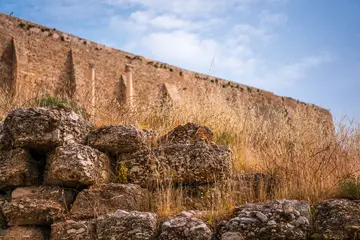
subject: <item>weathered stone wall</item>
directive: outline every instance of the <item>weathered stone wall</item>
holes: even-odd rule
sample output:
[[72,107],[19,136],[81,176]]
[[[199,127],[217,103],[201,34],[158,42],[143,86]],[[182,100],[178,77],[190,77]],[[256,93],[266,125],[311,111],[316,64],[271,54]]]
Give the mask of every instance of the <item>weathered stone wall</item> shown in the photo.
[[[157,199],[157,192],[167,186],[173,188],[184,187],[184,192],[207,187],[207,195],[211,195],[209,190],[227,180],[236,181],[236,192],[247,194],[244,187],[248,183],[232,173],[231,152],[228,147],[216,145],[212,142],[213,134],[209,128],[190,123],[178,127],[163,136],[159,136],[153,131],[137,129],[133,126],[109,126],[93,129],[90,123],[72,111],[59,108],[32,108],[28,109],[17,109],[9,113],[0,129],[0,239],[56,240],[65,239],[81,240],[113,239],[186,240],[235,240],[276,239],[282,240],[293,239],[359,239],[360,221],[360,202],[355,200],[337,199],[327,200],[313,207],[308,202],[293,200],[284,200],[263,204],[246,204],[233,209],[231,216],[224,217],[222,221],[214,222],[212,218],[205,217],[208,212],[194,208],[163,219],[153,212]],[[183,197],[193,202],[204,203],[212,198],[189,194]],[[204,209],[212,209],[211,205]]]
[[[165,90],[178,101],[182,98],[192,98],[194,102],[200,102],[202,98],[210,93],[215,94],[220,103],[231,106],[235,106],[239,103],[247,103],[251,106],[258,106],[263,112],[273,109],[284,108],[289,112],[300,106],[305,106],[305,104],[290,98],[277,96],[270,92],[205,75],[189,71],[163,63],[154,61],[115,49],[110,48],[63,32],[2,14],[0,14],[0,87],[11,90],[23,99],[28,99],[40,92],[46,91],[50,94],[64,94],[78,101],[90,111],[91,99],[93,99],[92,86],[95,86],[96,105],[112,102],[124,103],[124,86],[122,76],[128,76],[125,65],[130,63],[133,67],[133,84],[136,98],[143,100],[152,100]],[[324,121],[331,121],[331,114],[326,110],[313,106],[320,111]],[[95,69],[95,82],[91,82],[90,67],[92,63]]]

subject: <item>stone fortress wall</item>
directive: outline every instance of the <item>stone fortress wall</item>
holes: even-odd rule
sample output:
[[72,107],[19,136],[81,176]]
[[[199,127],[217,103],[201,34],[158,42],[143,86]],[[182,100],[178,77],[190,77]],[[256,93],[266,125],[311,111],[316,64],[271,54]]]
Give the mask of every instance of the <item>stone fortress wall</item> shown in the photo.
[[[0,88],[7,90],[14,96],[19,96],[23,99],[32,99],[36,93],[47,91],[50,95],[59,94],[64,95],[82,104],[90,112],[101,103],[108,102],[125,104],[134,90],[134,98],[146,102],[163,96],[164,91],[174,101],[191,98],[194,102],[198,102],[209,93],[216,94],[220,102],[228,106],[235,106],[239,103],[245,103],[251,106],[257,106],[263,110],[283,108],[290,112],[299,107],[311,106],[318,110],[323,120],[332,122],[331,114],[325,109],[286,97],[277,96],[270,92],[183,69],[112,48],[53,29],[0,13]],[[129,86],[129,77],[132,78],[133,91]]]

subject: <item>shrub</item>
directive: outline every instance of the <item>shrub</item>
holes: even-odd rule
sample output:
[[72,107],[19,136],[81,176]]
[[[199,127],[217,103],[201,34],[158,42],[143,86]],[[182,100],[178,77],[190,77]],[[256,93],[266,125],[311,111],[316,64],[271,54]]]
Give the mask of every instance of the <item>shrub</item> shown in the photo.
[[35,103],[34,105],[39,107],[56,108],[62,108],[64,109],[71,110],[83,116],[84,118],[89,119],[89,115],[84,108],[83,108],[79,106],[75,103],[67,99],[56,96],[55,97],[48,95],[46,95],[43,97],[35,99]]
[[179,73],[180,76],[183,76],[183,72],[181,70]]
[[360,178],[352,177],[345,179],[344,181],[339,184],[339,192],[341,196],[342,197],[350,199],[359,200],[360,200]]
[[24,23],[20,23],[19,26],[21,28],[25,28],[26,26],[26,24]]

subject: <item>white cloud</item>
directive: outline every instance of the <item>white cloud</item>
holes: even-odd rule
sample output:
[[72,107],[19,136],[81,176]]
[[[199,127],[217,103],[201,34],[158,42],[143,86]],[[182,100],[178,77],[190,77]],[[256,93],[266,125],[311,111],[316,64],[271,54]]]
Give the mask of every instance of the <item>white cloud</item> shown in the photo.
[[139,7],[153,10],[157,12],[169,12],[177,14],[186,15],[192,15],[207,14],[217,12],[217,13],[222,12],[229,9],[233,9],[240,6],[244,7],[256,2],[258,2],[258,0],[201,0],[105,0],[107,3],[115,5],[129,8],[134,7]]
[[283,13],[270,13],[269,11],[265,10],[261,12],[260,17],[261,20],[260,21],[261,25],[272,26],[277,26],[286,24],[288,20],[288,17]]
[[275,84],[280,87],[288,87],[292,85],[297,81],[307,76],[310,72],[310,71],[323,64],[333,61],[334,58],[328,53],[319,53],[321,54],[305,57],[295,62],[290,64],[284,65],[278,69],[273,73],[269,73],[264,76],[264,81],[268,83]]
[[[260,46],[266,47],[277,38],[277,27],[285,25],[289,19],[282,13],[275,13],[260,8],[258,12],[253,14],[253,21],[242,20],[238,22],[233,9],[246,8],[254,4],[266,1],[270,4],[284,1],[262,0],[176,0],[172,1],[164,0],[105,0],[109,3],[122,7],[129,7],[131,12],[129,16],[111,17],[110,28],[122,32],[130,38],[122,47],[129,51],[146,54],[154,59],[204,73],[209,73],[217,76],[221,76],[267,89],[273,89],[291,86],[304,77],[313,69],[330,60],[327,55],[321,55],[305,57],[284,66],[279,59],[267,59],[257,53]],[[280,65],[276,68],[274,62]]]

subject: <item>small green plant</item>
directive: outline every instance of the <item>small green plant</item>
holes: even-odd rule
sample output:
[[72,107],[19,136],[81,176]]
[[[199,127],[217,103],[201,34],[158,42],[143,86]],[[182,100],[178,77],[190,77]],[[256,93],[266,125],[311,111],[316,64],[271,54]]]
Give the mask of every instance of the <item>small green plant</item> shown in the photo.
[[89,119],[89,114],[87,113],[85,109],[79,106],[75,103],[67,99],[62,98],[57,96],[54,97],[49,95],[45,95],[44,97],[36,99],[35,102],[35,106],[41,107],[54,108],[61,108],[74,111],[75,112],[81,115],[85,118]]
[[360,200],[360,178],[353,177],[349,177],[339,184],[339,190],[341,197],[357,200]]
[[64,36],[61,36],[61,41],[65,41],[65,40]]
[[225,88],[228,86],[225,84],[223,84],[222,87]]
[[27,30],[28,30],[34,27],[34,25],[30,24],[27,25]]
[[171,72],[175,71],[171,68],[168,70]]
[[179,73],[180,76],[183,76],[183,72],[181,70]]
[[26,24],[25,23],[21,23],[20,22],[19,27],[24,29],[26,26]]
[[218,79],[215,79],[215,83],[218,83]]
[[252,92],[252,88],[248,87],[247,86],[247,90],[250,94]]
[[125,165],[124,162],[121,162],[119,166],[117,168],[117,176],[120,183],[128,183],[128,169]]
[[285,98],[284,100],[284,97],[281,97],[281,99],[284,103]]

